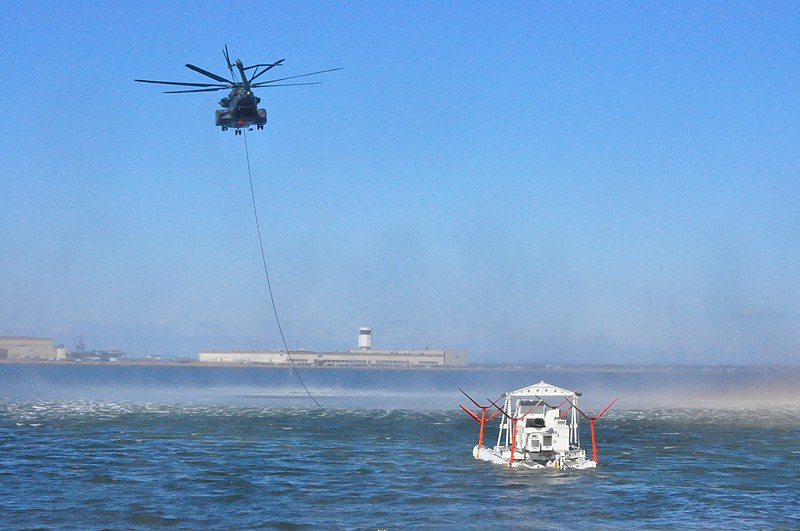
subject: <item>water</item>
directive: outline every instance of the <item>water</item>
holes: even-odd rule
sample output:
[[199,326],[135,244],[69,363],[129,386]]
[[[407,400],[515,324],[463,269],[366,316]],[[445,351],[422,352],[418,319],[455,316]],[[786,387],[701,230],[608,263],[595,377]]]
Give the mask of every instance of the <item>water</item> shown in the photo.
[[[207,369],[191,367],[0,366],[0,528],[157,528],[401,529],[412,528],[471,529],[506,527],[521,529],[602,528],[799,528],[800,406],[787,402],[774,390],[794,385],[796,375],[751,372],[703,377],[693,374],[662,376],[659,393],[650,374],[565,373],[539,374],[502,371],[308,371],[303,374],[312,389],[319,389],[324,411],[312,407],[286,369]],[[521,386],[543,379],[569,388],[576,381],[582,385],[586,399],[616,386],[623,399],[597,423],[600,468],[584,472],[512,470],[473,459],[470,452],[477,439],[477,424],[457,408],[460,395],[453,384],[458,383],[480,396],[510,389],[497,383],[523,377]],[[765,408],[753,403],[730,405],[734,389],[766,384],[759,396],[773,399]],[[665,384],[682,385],[690,396],[696,391],[707,399],[665,402]],[[611,397],[596,397],[598,409]]]

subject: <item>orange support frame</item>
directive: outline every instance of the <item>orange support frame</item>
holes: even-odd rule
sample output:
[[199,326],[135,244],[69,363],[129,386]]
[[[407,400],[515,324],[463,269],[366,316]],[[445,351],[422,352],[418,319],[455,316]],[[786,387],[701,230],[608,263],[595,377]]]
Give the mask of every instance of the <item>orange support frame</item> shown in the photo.
[[479,433],[478,448],[483,448],[484,431],[486,422],[490,421],[499,411],[494,413],[487,417],[486,412],[489,406],[480,406],[482,412],[480,418],[474,413],[461,404],[458,405],[475,420],[480,423]]
[[513,421],[512,436],[511,447],[510,452],[509,467],[513,466],[514,457],[514,453],[516,445],[516,441],[517,423],[518,419],[514,417]]

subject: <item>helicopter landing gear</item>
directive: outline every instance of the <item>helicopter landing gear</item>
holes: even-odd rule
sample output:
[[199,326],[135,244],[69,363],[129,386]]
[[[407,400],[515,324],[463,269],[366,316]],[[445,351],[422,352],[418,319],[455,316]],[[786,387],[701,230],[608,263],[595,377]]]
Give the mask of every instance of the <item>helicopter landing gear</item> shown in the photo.
[[235,135],[239,136],[240,135],[242,134],[241,129],[238,129],[238,127],[235,131]]
[[258,124],[257,126],[257,130],[263,130],[264,128],[263,124]]
[[227,131],[228,129],[228,127],[226,126],[221,126],[221,130],[223,131]]

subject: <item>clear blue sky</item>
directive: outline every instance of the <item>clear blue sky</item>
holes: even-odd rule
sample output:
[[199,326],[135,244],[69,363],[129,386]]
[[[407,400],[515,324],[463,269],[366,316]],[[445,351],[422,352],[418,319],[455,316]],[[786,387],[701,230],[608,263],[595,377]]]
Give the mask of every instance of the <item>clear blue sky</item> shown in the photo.
[[219,94],[168,95],[133,78],[206,81],[182,65],[187,62],[224,74],[223,46],[249,64],[287,58],[281,76],[341,66],[344,70],[320,76],[323,85],[259,91],[270,117],[266,129],[248,134],[256,193],[278,309],[291,349],[355,349],[358,326],[373,327],[376,347],[467,349],[474,361],[602,363],[800,363],[800,9],[795,2],[540,3],[432,2],[0,2],[0,70],[6,91],[0,137],[0,335],[46,336],[71,347],[81,333],[89,348],[122,349],[132,355],[194,355],[201,349],[261,349],[281,346],[265,286],[252,214],[243,140],[212,125]]

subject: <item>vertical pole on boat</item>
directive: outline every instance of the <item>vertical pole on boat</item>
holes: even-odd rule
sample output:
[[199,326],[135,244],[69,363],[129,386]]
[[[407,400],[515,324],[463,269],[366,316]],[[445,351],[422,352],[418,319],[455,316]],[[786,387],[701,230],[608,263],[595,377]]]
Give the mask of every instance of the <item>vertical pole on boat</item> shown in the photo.
[[[505,430],[506,434],[506,442],[505,446],[510,448],[510,452],[509,467],[513,466],[516,443],[517,425],[519,420],[526,418],[528,414],[536,408],[538,404],[535,405],[528,410],[522,413],[521,409],[521,405],[518,401],[516,408],[514,417],[510,416],[512,401],[511,395],[508,395],[504,409],[500,409],[495,402],[491,402],[505,417],[501,423],[501,434],[504,426],[506,426]],[[509,432],[508,424],[513,422],[513,426]],[[509,435],[512,437],[509,442]],[[493,415],[498,413],[496,411]]]
[[[535,405],[524,413],[521,413],[521,404],[517,402],[515,413],[518,416],[512,417],[510,414],[512,410],[513,400],[513,395],[507,393],[504,408],[500,408],[495,401],[490,401],[498,410],[498,412],[502,412],[505,418],[501,422],[501,431],[499,435],[498,444],[503,431],[505,428],[506,438],[506,447],[510,447],[510,454],[509,467],[513,466],[516,443],[517,425],[518,421],[525,418],[537,406]],[[513,423],[513,428],[508,428],[508,423]],[[496,411],[492,416],[497,415]],[[509,434],[512,439],[509,441]]]
[[486,407],[482,407],[482,413],[480,421],[480,429],[479,434],[478,449],[483,448],[484,429],[486,418]]
[[514,453],[516,445],[517,420],[515,417],[513,420],[512,439],[510,449],[510,454],[509,467],[513,466],[514,458]]
[[572,405],[574,409],[590,422],[590,431],[592,442],[593,455],[592,459],[596,464],[597,460],[597,453],[595,433],[595,421],[602,417],[620,397],[617,397],[597,415],[593,416],[589,416],[577,407],[577,400]]
[[507,426],[505,436],[505,443],[508,447],[511,443],[510,439],[512,431],[511,422],[513,421],[511,416],[512,412],[512,407],[513,401],[510,394],[506,399],[504,406],[504,415],[506,418],[506,422]]
[[580,434],[578,424],[577,410],[579,409],[577,407],[578,397],[573,397],[574,403],[571,403],[571,422],[572,434],[574,438],[574,443],[576,448],[580,448]]

